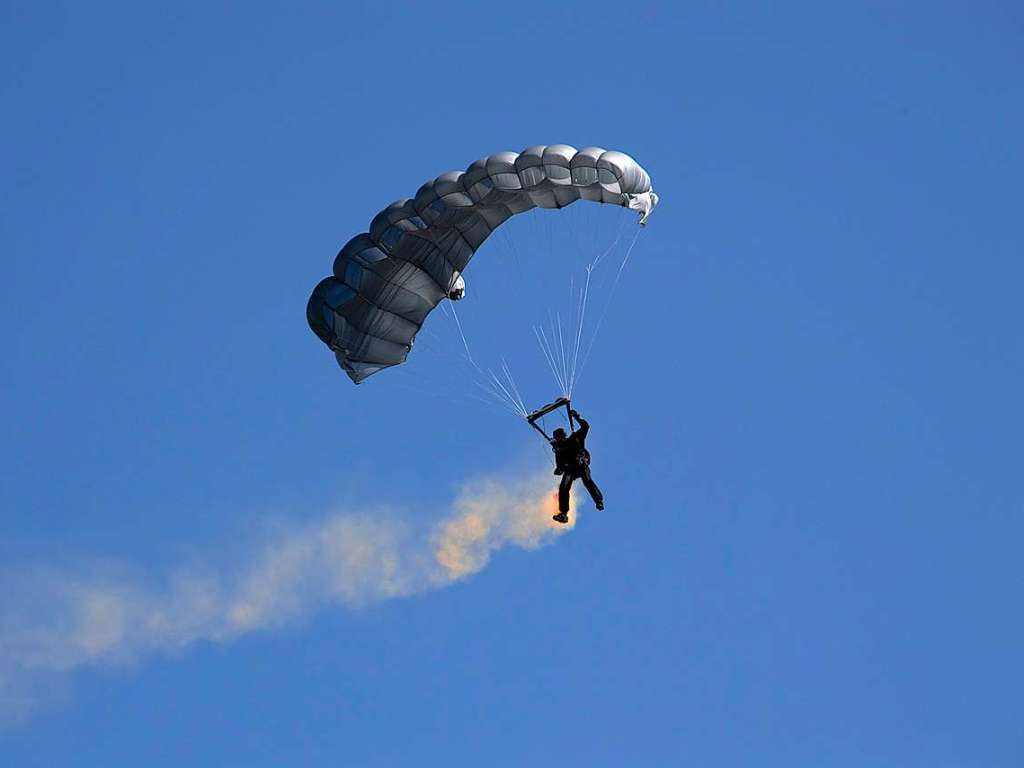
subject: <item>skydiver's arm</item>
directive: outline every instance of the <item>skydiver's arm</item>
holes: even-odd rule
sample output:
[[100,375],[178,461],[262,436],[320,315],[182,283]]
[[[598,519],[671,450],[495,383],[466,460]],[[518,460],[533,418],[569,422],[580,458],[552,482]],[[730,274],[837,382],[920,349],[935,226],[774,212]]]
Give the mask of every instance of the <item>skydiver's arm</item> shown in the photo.
[[589,431],[590,426],[588,422],[581,417],[578,412],[574,412],[574,416],[578,423],[579,423],[580,427],[577,431],[577,433],[581,438],[585,438]]

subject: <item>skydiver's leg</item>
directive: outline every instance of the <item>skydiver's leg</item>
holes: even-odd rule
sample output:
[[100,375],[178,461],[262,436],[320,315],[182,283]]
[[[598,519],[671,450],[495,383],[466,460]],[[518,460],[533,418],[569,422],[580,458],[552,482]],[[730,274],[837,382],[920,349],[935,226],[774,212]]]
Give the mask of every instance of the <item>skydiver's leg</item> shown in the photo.
[[570,472],[565,472],[561,478],[558,495],[559,509],[560,513],[566,513],[569,509],[569,500],[571,487],[575,478]]
[[604,506],[603,496],[599,488],[593,480],[591,474],[589,466],[585,466],[580,474],[581,479],[592,498],[598,510],[602,510]]

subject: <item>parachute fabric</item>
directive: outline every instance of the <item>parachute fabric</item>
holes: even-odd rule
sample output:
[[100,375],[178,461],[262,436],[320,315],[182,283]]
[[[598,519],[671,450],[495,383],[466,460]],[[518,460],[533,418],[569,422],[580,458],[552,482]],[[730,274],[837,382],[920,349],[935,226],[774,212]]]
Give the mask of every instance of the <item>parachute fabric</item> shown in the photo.
[[511,216],[536,208],[563,208],[579,200],[611,204],[639,211],[641,226],[658,202],[648,174],[628,154],[591,147],[579,150],[567,145],[532,146],[521,153],[500,152],[476,161],[464,172],[447,172],[421,186],[414,198],[397,200],[375,216],[367,232],[354,236],[335,258],[333,273],[316,286],[307,305],[307,320],[314,333],[333,350],[340,366],[356,384],[381,370],[404,362],[427,315],[444,299],[459,300],[466,292],[463,271],[486,238]]

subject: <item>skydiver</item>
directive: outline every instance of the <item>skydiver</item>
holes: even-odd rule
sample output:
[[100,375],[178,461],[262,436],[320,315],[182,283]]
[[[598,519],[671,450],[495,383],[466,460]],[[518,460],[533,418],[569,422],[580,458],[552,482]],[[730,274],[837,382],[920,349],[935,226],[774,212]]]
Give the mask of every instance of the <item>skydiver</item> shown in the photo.
[[581,479],[592,498],[598,510],[604,510],[603,495],[591,476],[590,469],[590,455],[585,446],[585,440],[590,426],[577,411],[570,409],[568,414],[579,422],[581,428],[568,436],[563,428],[554,429],[550,444],[554,452],[556,464],[554,474],[561,475],[558,495],[559,513],[553,516],[554,520],[563,524],[568,523],[569,498],[571,486],[576,479]]

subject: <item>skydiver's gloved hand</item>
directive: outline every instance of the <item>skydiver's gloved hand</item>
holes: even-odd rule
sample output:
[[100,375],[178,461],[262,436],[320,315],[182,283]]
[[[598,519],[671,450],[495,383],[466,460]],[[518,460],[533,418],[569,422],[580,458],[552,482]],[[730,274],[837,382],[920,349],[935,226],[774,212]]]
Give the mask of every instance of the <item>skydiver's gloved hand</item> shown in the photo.
[[563,469],[556,467],[553,472],[554,475],[562,475],[563,473]]
[[570,411],[570,415],[574,418],[578,420],[579,420],[580,416],[578,412],[578,411],[571,409]]

